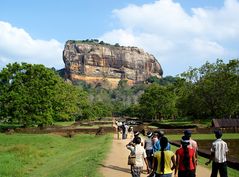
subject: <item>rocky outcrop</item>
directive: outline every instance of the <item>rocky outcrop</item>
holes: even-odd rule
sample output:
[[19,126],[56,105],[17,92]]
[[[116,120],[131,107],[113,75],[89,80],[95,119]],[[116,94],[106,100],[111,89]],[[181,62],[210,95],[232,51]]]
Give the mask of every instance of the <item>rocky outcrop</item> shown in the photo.
[[66,77],[72,81],[79,80],[83,80],[89,83],[97,83],[103,81],[107,81],[112,87],[116,87],[120,80],[127,80],[130,85],[140,82],[144,81],[151,76],[155,76],[161,78],[163,72],[161,66],[153,55],[151,55],[136,47],[125,47],[116,45],[100,44],[97,42],[68,41],[67,41],[63,53],[63,58],[65,65]]

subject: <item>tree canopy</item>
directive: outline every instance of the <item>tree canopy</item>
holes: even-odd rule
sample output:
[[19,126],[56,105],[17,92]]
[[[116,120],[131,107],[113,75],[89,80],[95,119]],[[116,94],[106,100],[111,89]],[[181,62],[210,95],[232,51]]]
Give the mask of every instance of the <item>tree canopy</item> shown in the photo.
[[180,75],[185,79],[185,83],[182,88],[184,93],[180,97],[178,104],[180,109],[186,114],[191,114],[196,117],[203,116],[221,118],[225,118],[234,117],[238,116],[239,110],[239,59],[231,60],[226,64],[221,60],[217,60],[217,62],[212,64],[207,62],[199,68],[194,68]]
[[216,63],[206,63],[198,68],[191,68],[177,77],[167,76],[161,79],[154,77],[148,79],[146,84],[142,83],[130,87],[125,80],[120,81],[117,89],[107,89],[100,85],[93,86],[82,81],[72,83],[64,81],[54,69],[47,68],[43,65],[30,64],[24,63],[17,63],[9,64],[0,71],[0,121],[18,123],[26,126],[39,125],[47,125],[51,124],[55,121],[61,121],[85,119],[94,119],[109,116],[129,116],[138,117],[142,119],[156,119],[182,117],[205,118],[228,118],[239,117],[239,60],[235,59],[225,63],[221,60],[217,60]]
[[22,124],[26,126],[37,125],[51,124],[55,120],[68,120],[75,116],[79,111],[79,105],[78,107],[79,100],[85,100],[84,93],[82,92],[78,92],[75,87],[63,81],[53,70],[49,69],[42,65],[35,65],[23,63],[22,64],[15,63],[9,64],[0,72],[0,117],[1,121],[6,122],[14,122]]

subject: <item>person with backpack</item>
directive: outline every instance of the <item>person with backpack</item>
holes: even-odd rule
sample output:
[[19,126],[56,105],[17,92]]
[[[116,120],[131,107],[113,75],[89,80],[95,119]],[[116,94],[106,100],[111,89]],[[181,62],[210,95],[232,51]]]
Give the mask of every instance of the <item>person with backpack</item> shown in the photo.
[[190,143],[189,137],[185,136],[183,136],[181,142],[182,146],[176,151],[176,164],[175,175],[176,177],[178,172],[178,177],[195,177],[196,163],[195,154],[195,150],[187,145],[191,144]]

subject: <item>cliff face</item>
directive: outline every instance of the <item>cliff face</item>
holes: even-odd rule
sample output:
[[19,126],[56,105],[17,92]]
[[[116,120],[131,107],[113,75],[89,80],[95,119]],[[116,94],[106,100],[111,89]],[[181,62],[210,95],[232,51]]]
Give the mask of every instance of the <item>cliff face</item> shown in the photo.
[[93,42],[89,43],[78,41],[67,41],[63,53],[63,58],[65,65],[66,77],[72,80],[83,80],[89,83],[97,83],[103,81],[107,81],[112,87],[116,87],[120,80],[128,80],[128,84],[132,85],[133,84],[144,81],[151,76],[162,77],[162,69],[160,65],[153,55],[146,53],[141,49],[134,47],[129,47],[115,46],[96,43]]

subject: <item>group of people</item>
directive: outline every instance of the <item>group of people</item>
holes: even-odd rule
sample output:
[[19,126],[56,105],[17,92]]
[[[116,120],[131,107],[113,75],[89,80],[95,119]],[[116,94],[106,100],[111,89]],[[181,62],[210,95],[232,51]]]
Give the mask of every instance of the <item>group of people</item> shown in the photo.
[[118,139],[120,139],[120,135],[122,135],[122,139],[127,139],[129,135],[131,139],[131,136],[133,132],[133,128],[132,126],[128,126],[125,122],[116,121],[116,123],[115,123],[117,127],[116,126],[116,131]]
[[[134,165],[131,165],[131,171],[132,177],[140,177],[143,167],[145,161],[148,177],[172,177],[173,173],[175,177],[196,177],[197,155],[198,147],[197,142],[192,139],[191,136],[192,132],[189,130],[185,130],[183,135],[181,139],[181,146],[177,149],[175,153],[171,151],[170,143],[169,142],[163,131],[147,132],[147,137],[143,142],[139,134],[139,132],[135,132],[133,140],[125,146],[130,150],[130,154],[135,154],[136,158]],[[217,140],[212,143],[211,152],[211,156],[209,160],[206,164],[207,166],[213,160],[211,177],[217,177],[218,170],[221,177],[227,177],[226,153],[228,152],[228,148],[226,143],[221,139],[223,133],[219,130],[214,131]]]

